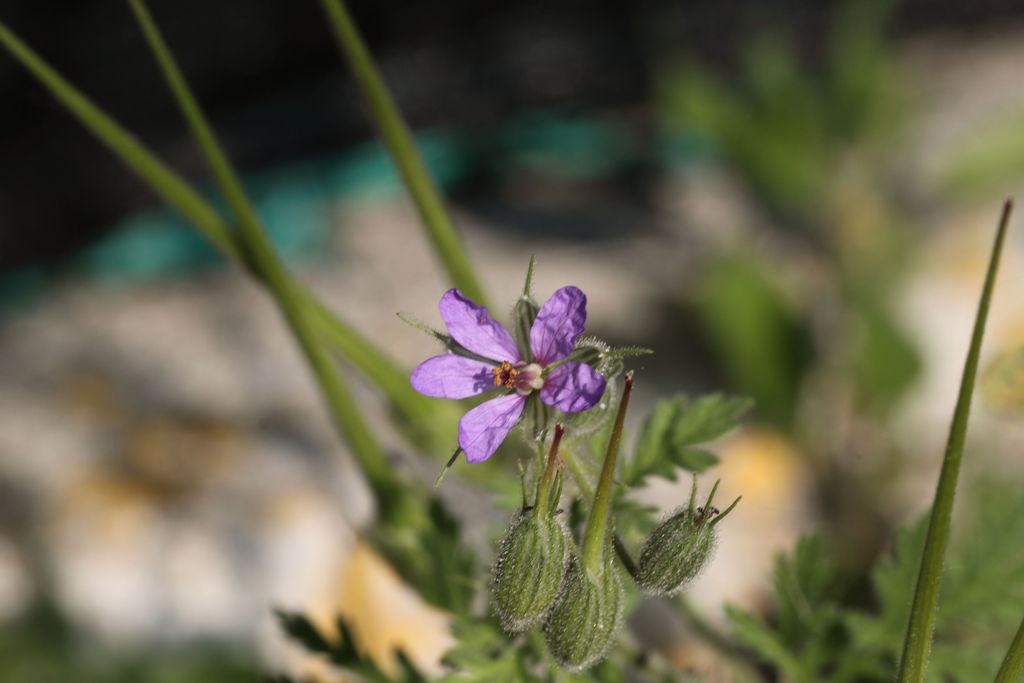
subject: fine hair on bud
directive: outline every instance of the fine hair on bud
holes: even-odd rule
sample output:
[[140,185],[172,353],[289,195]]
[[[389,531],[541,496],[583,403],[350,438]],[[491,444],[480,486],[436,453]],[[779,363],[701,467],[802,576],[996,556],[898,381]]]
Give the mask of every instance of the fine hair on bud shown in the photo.
[[689,503],[670,514],[667,519],[658,525],[644,541],[637,564],[636,584],[647,595],[673,595],[686,587],[707,565],[713,553],[717,540],[717,525],[739,503],[739,497],[722,513],[711,505],[719,482],[716,482],[705,505],[696,508],[696,477],[694,477]]
[[573,552],[561,592],[556,603],[549,613],[544,624],[544,636],[550,654],[562,669],[572,672],[587,669],[605,658],[621,626],[624,607],[624,594],[620,577],[610,558],[604,562],[598,576],[593,576],[586,571],[577,555]]
[[504,629],[511,633],[523,631],[539,622],[555,602],[565,576],[569,549],[569,541],[566,530],[555,515],[537,514],[534,509],[518,514],[500,543],[499,554],[493,570],[492,591],[495,608]]

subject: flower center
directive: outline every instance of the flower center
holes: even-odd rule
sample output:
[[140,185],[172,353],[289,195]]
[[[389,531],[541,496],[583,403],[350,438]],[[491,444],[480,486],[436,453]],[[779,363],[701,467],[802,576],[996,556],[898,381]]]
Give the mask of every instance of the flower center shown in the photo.
[[494,368],[492,372],[494,376],[494,382],[495,386],[503,386],[507,388],[515,388],[515,377],[519,374],[519,370],[513,367],[509,361],[504,361],[500,368]]
[[528,364],[520,363],[514,366],[506,360],[501,366],[491,370],[494,377],[494,385],[516,390],[520,394],[524,396],[543,387],[544,383],[541,366],[535,363]]

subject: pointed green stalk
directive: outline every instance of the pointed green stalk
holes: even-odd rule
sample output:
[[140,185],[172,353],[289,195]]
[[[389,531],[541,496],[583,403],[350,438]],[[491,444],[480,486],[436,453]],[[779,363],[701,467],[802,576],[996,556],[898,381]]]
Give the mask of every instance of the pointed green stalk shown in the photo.
[[631,370],[625,374],[625,382],[622,396],[620,400],[614,426],[611,433],[602,469],[596,490],[583,542],[582,559],[584,566],[592,576],[598,576],[603,566],[603,553],[609,542],[609,531],[617,457],[622,436],[624,420],[633,386],[633,374]]
[[400,488],[383,450],[369,429],[355,401],[316,335],[304,299],[275,252],[239,179],[232,168],[142,0],[129,0],[130,5],[161,68],[168,85],[206,158],[217,184],[224,195],[238,223],[238,242],[269,287],[299,344],[320,387],[337,427],[358,461],[382,506],[386,506],[399,495]]
[[[149,185],[161,198],[204,236],[220,252],[249,270],[261,284],[266,284],[242,251],[236,246],[229,224],[196,189],[170,168],[132,135],[61,76],[21,41],[0,22],[0,44],[36,78],[92,134],[134,173]],[[295,283],[318,331],[328,343],[380,388],[401,415],[416,424],[427,424],[436,412],[428,400],[412,391],[408,382],[408,374],[354,329],[331,312],[309,292]]]
[[934,633],[944,556],[950,535],[951,518],[967,429],[971,400],[977,372],[981,347],[999,262],[1012,209],[1012,200],[1008,198],[1004,204],[981,295],[970,345],[965,364],[958,397],[930,518],[897,679],[901,683],[918,683],[924,680],[930,647]]
[[341,0],[322,0],[323,8],[331,23],[340,49],[350,66],[368,107],[370,115],[417,209],[428,236],[451,281],[464,295],[482,305],[486,306],[484,294],[471,263],[447,213],[442,199],[417,149],[413,138],[346,7]]
[[1024,678],[1024,619],[1023,618],[1020,625],[993,683],[1020,683]]
[[559,466],[559,446],[565,429],[562,424],[556,423],[544,473],[538,487],[534,506],[538,517],[543,517],[548,513],[551,500],[551,485]]

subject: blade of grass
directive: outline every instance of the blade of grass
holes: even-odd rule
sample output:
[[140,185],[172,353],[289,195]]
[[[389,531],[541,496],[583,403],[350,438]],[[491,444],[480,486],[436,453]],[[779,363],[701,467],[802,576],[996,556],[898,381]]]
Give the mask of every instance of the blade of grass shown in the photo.
[[999,263],[1013,204],[1010,198],[1004,204],[984,282],[945,453],[931,513],[897,679],[901,683],[924,681],[930,648],[934,632],[944,557],[950,534],[951,518],[969,418],[971,400],[975,383],[983,338]]
[[482,305],[486,305],[485,297],[472,265],[445,209],[443,201],[417,149],[413,138],[387,87],[342,0],[322,0],[323,7],[331,23],[338,43],[354,74],[380,136],[400,173],[403,181],[416,206],[428,236],[452,283],[465,295]]
[[207,161],[216,182],[237,220],[237,240],[270,289],[300,347],[320,387],[339,432],[354,454],[376,495],[383,512],[388,503],[400,497],[400,486],[382,448],[370,430],[357,404],[316,335],[304,300],[266,235],[265,231],[239,179],[228,160],[142,0],[128,1],[176,101]]
[[1024,618],[1022,621],[993,683],[1018,683],[1024,679]]
[[[235,243],[229,224],[198,191],[106,113],[68,82],[0,22],[0,43],[20,63],[99,141],[158,194],[165,202],[180,214],[223,254],[248,269],[264,285],[262,278]],[[347,360],[381,389],[398,413],[408,420],[420,424],[427,424],[435,412],[428,400],[412,391],[408,383],[408,374],[348,324],[339,318],[311,294],[296,283],[297,288],[320,334]]]

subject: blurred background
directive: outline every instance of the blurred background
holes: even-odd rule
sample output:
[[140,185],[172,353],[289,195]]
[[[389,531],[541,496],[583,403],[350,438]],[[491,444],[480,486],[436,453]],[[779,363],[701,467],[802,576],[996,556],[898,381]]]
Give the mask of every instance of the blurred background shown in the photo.
[[[638,363],[638,420],[658,396],[719,390],[753,397],[758,404],[743,429],[718,444],[724,499],[743,493],[713,568],[690,593],[695,609],[718,624],[726,601],[769,615],[772,558],[814,529],[831,544],[853,600],[871,605],[868,569],[931,498],[1000,202],[1024,181],[1024,9],[1009,0],[966,3],[881,0],[712,2],[414,3],[353,1],[351,9],[413,129],[493,301],[513,302],[530,253],[538,254],[537,294],[575,283],[590,296],[588,330],[616,343],[645,345],[657,352]],[[450,641],[444,616],[417,600],[351,530],[370,514],[367,492],[329,426],[314,385],[269,299],[163,206],[4,52],[0,64],[0,681],[201,681],[253,680],[265,666],[310,668],[275,635],[271,606],[364,616],[358,627],[383,643],[402,643],[429,669]],[[444,278],[370,124],[316,2],[154,0],[149,6],[251,191],[279,250],[323,299],[409,367],[433,351],[429,341],[394,316],[404,310],[434,325]],[[125,4],[88,0],[2,0],[0,19],[183,174],[207,188],[209,178]],[[978,499],[1005,500],[1024,517],[1024,234],[1012,229],[988,333],[958,509],[968,524]],[[658,649],[680,667],[715,676],[716,658],[682,623],[659,631]],[[1024,530],[1019,522],[1002,538],[1013,581],[1024,582]],[[639,497],[667,509],[683,501],[688,483],[661,481]],[[369,387],[358,387],[370,405],[381,403]]]

